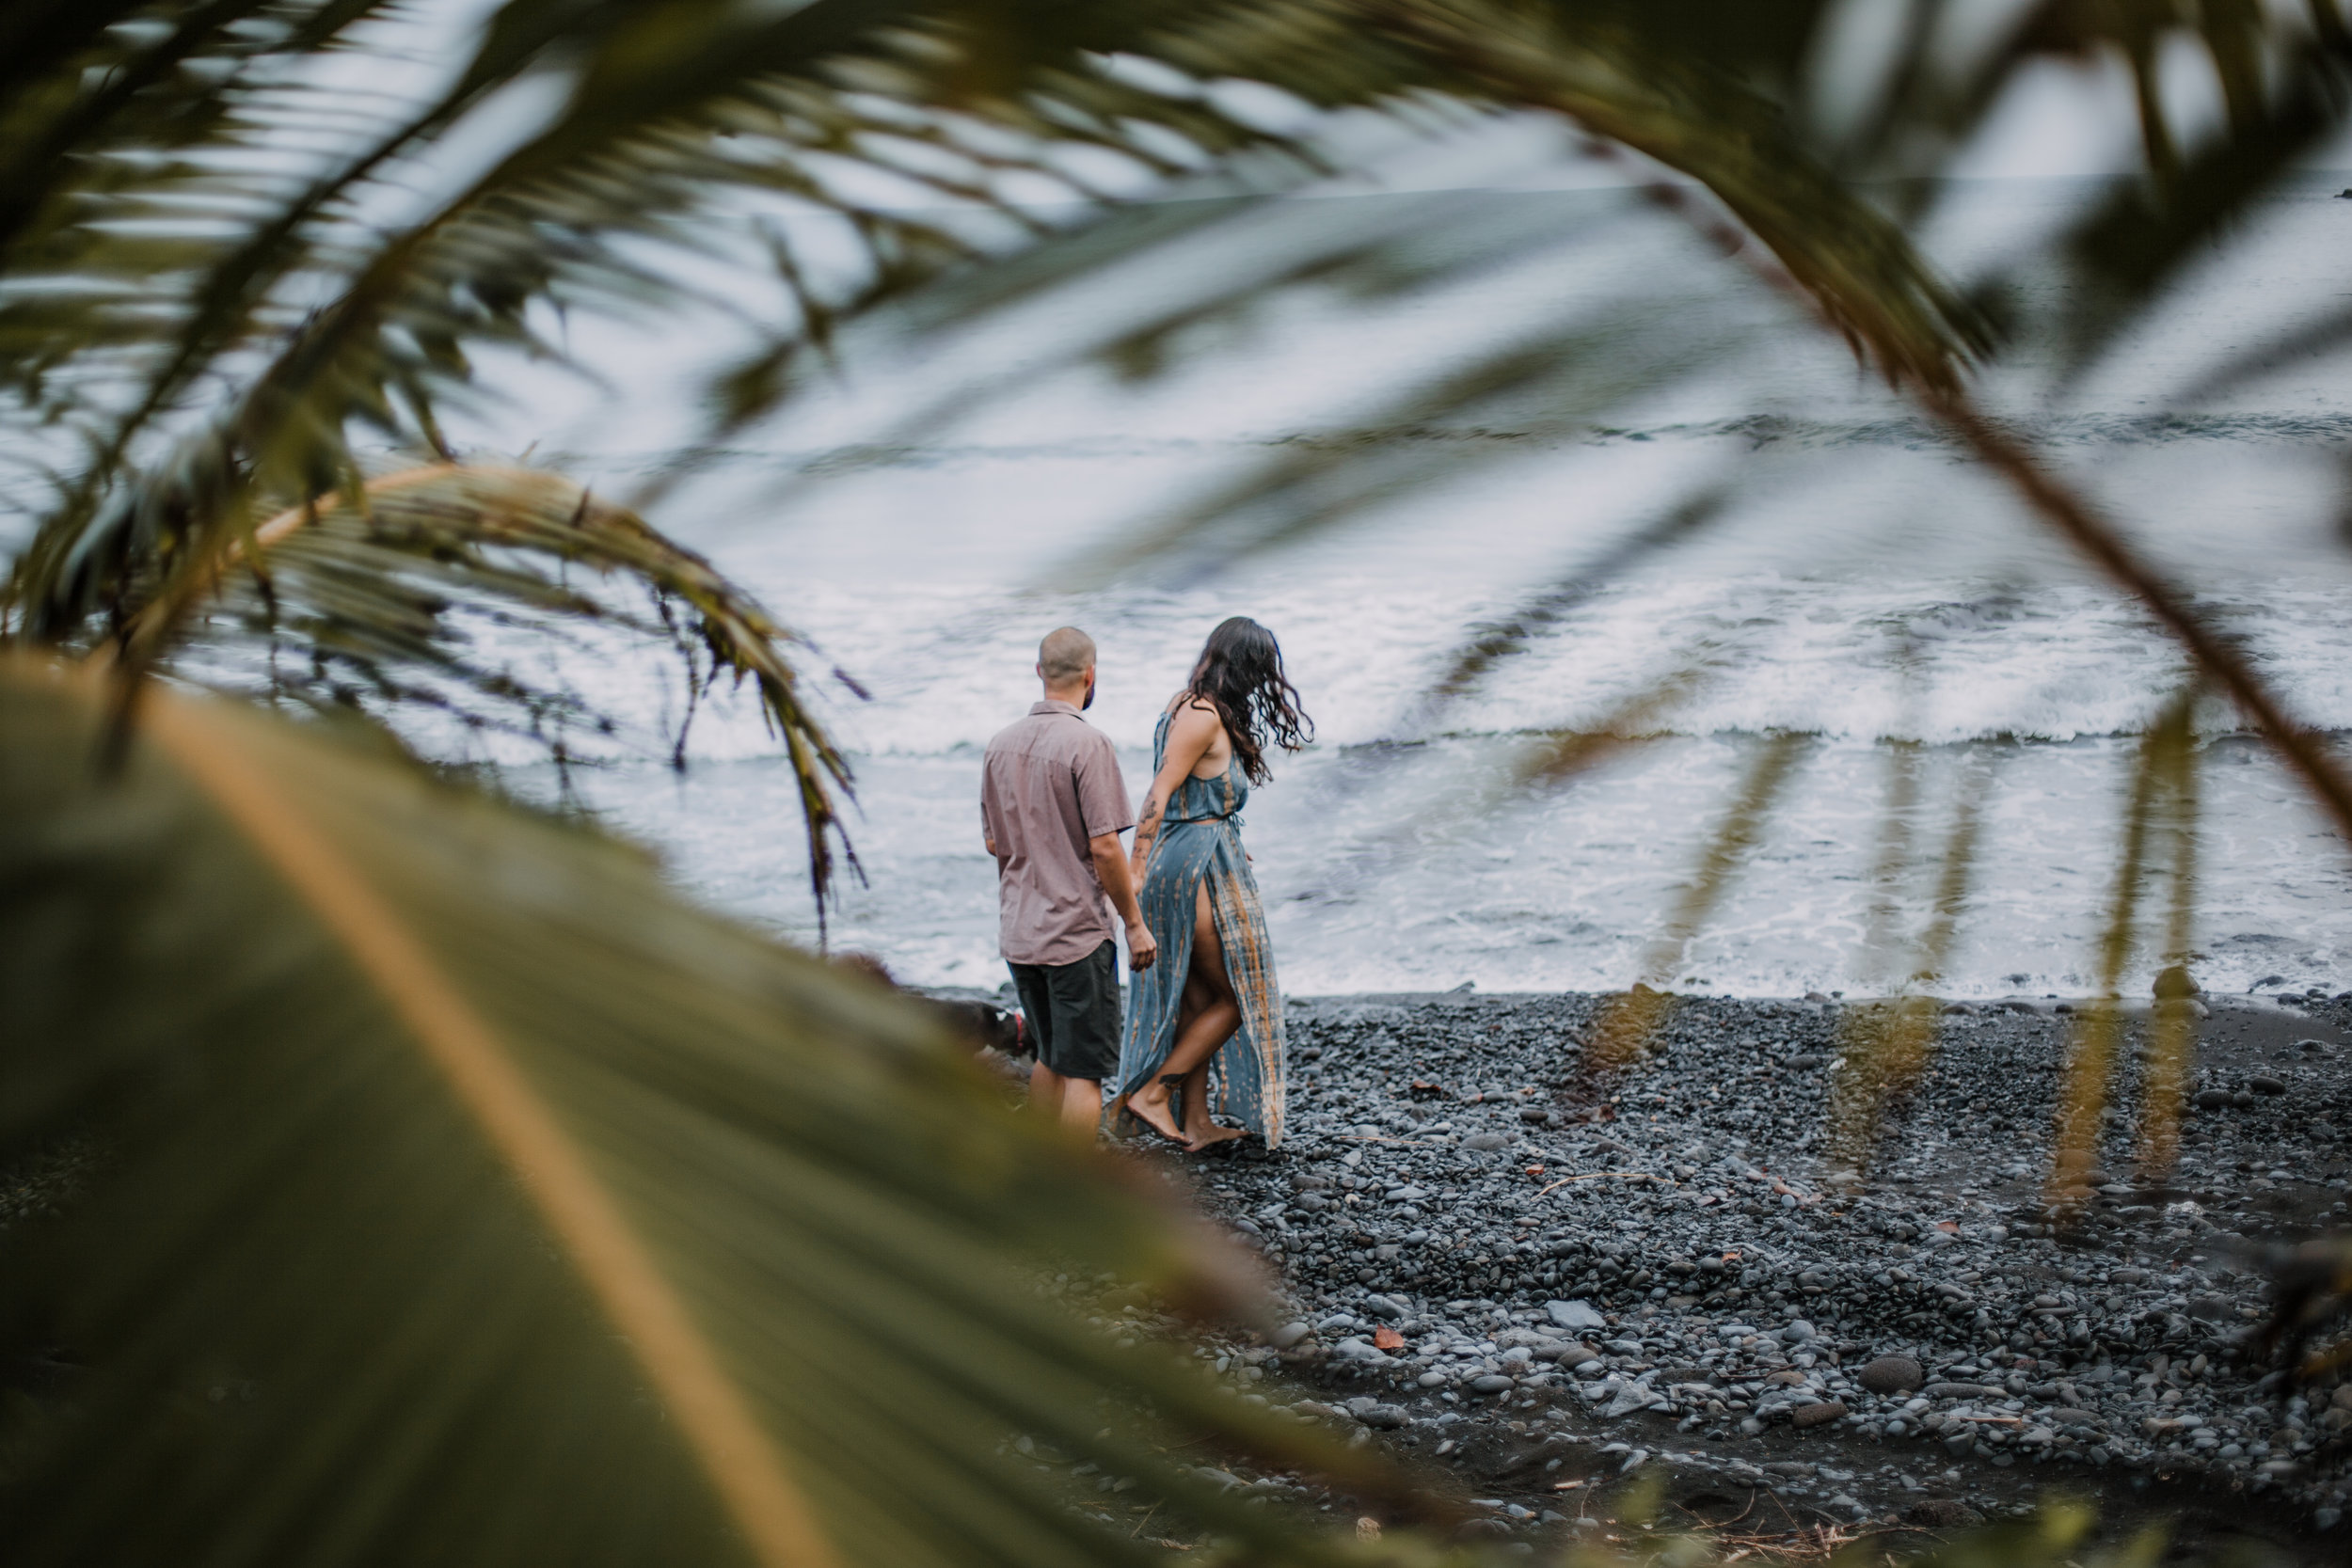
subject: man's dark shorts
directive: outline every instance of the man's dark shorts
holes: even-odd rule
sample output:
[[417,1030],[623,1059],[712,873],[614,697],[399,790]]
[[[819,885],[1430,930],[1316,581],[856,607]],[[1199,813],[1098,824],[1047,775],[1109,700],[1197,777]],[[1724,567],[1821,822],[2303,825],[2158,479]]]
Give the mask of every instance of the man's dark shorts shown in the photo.
[[1115,1077],[1119,1061],[1121,1011],[1116,942],[1106,939],[1089,957],[1066,965],[1009,963],[1023,1012],[1036,1039],[1039,1060],[1049,1069],[1069,1078],[1104,1082]]

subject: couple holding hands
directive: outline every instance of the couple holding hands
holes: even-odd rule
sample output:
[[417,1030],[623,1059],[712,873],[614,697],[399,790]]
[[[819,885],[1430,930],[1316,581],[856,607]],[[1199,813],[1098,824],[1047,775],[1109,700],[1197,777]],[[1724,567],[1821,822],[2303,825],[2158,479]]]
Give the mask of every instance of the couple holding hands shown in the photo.
[[[1250,785],[1267,783],[1266,749],[1298,750],[1311,732],[1272,633],[1241,616],[1216,627],[1184,688],[1168,701],[1155,727],[1153,782],[1134,816],[1112,744],[1082,718],[1096,694],[1096,647],[1084,631],[1063,626],[1042,640],[1037,668],[1044,697],[990,742],[984,762],[981,802],[985,841],[1000,875],[1000,945],[1039,1052],[1030,1081],[1031,1104],[1090,1135],[1107,1100],[1168,1141],[1196,1151],[1252,1134],[1279,1146],[1284,1108],[1284,1022],[1260,898],[1239,832]],[[1135,982],[1122,1019],[1113,911],[1126,932]],[[1122,849],[1120,834],[1134,828],[1133,851]]]

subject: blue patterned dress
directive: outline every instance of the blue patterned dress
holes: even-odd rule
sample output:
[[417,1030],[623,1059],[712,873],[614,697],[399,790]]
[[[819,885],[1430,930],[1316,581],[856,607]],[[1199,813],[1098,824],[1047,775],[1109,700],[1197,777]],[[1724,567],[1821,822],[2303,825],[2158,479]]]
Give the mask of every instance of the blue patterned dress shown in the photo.
[[[1115,1093],[1121,1098],[1146,1085],[1160,1071],[1176,1041],[1180,1006],[1190,964],[1198,891],[1205,880],[1215,927],[1224,950],[1229,979],[1240,1007],[1240,1026],[1210,1061],[1209,1104],[1213,1112],[1279,1147],[1285,1102],[1285,1042],[1282,1010],[1260,896],[1241,841],[1239,812],[1248,800],[1248,784],[1237,755],[1218,778],[1186,777],[1168,803],[1152,850],[1139,897],[1144,921],[1158,944],[1158,961],[1133,979]],[[1153,775],[1158,776],[1173,712],[1163,714],[1155,732]]]

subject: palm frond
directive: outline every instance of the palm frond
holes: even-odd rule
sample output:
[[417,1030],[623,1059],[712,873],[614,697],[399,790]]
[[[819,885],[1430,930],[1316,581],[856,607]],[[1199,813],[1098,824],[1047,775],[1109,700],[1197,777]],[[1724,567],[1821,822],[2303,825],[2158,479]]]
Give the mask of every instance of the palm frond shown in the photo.
[[1590,1074],[1608,1074],[1638,1059],[1672,1011],[1673,992],[1661,987],[1671,983],[1690,946],[1752,854],[1790,776],[1811,738],[1798,734],[1782,734],[1768,740],[1750,764],[1661,934],[1651,943],[1644,958],[1642,978],[1632,990],[1613,999],[1591,1027],[1581,1069]]
[[[2124,1033],[2117,987],[2137,940],[2137,912],[2166,798],[2181,772],[2180,758],[2195,744],[2189,728],[2194,691],[2178,697],[2147,733],[2136,759],[2113,893],[2098,957],[2098,992],[2073,1030],[2059,1086],[2046,1196],[2052,1209],[2074,1215],[2090,1201],[2089,1173],[2097,1167],[2099,1132],[2111,1095],[2118,1048]],[[2169,1113],[2177,1119],[2177,1102]]]
[[[2193,1079],[2201,1005],[2185,992],[2195,990],[2189,974],[2199,884],[2199,752],[2192,736],[2182,734],[2169,737],[2161,753],[2163,771],[2159,778],[2169,893],[2163,957],[2148,1033],[2138,1113],[2137,1163],[2144,1173],[2157,1177],[2170,1172],[2178,1157],[2181,1129]],[[2193,709],[2194,690],[2183,698],[2179,717],[2166,716],[2185,731]]]
[[18,657],[0,672],[0,865],[8,882],[0,1148],[76,1128],[101,1132],[112,1153],[94,1186],[58,1220],[8,1231],[0,1319],[12,1341],[80,1367],[55,1404],[11,1404],[0,1511],[15,1561],[1096,1563],[1149,1560],[1155,1552],[1101,1526],[1003,1443],[1021,1432],[1144,1483],[1218,1532],[1302,1562],[1330,1554],[1180,1470],[1167,1450],[1201,1434],[1386,1487],[1372,1461],[1216,1391],[1150,1345],[1122,1352],[1038,1291],[1038,1266],[1111,1272],[1211,1311],[1248,1311],[1252,1285],[1219,1244],[1153,1208],[1089,1158],[1017,1123],[917,1010],[675,901],[638,856],[231,705],[152,692],[119,773],[97,771],[108,706],[98,680]]
[[[851,770],[808,704],[792,657],[809,645],[702,558],[560,475],[528,468],[440,463],[378,475],[347,498],[332,493],[267,519],[206,578],[185,573],[133,610],[114,640],[134,665],[158,664],[222,689],[318,708],[359,708],[396,727],[421,706],[467,730],[531,736],[564,757],[580,755],[587,737],[621,727],[592,697],[558,681],[564,659],[542,657],[577,630],[628,646],[674,647],[686,672],[688,705],[668,747],[681,756],[695,698],[716,682],[752,683],[761,714],[796,777],[819,920],[839,854],[855,866],[841,816]],[[568,583],[572,570],[629,583],[650,595],[649,610]],[[532,673],[543,663],[557,667],[547,680]],[[616,650],[589,648],[598,663]]]
[[[1840,1046],[1831,1085],[1826,1126],[1830,1149],[1844,1170],[1858,1178],[1869,1171],[1889,1105],[1904,1100],[1921,1080],[1939,1043],[1941,1004],[1933,993],[1954,952],[1979,863],[1983,812],[1994,773],[1990,767],[1973,769],[1960,784],[1943,849],[1927,921],[1911,948],[1909,970],[1887,1000],[1850,1006],[1840,1021]],[[1904,744],[1892,751],[1887,830],[1883,835],[1882,878],[1891,882],[1900,864],[1893,821],[1912,809],[1917,761],[1915,748]],[[1891,927],[1893,899],[1889,893],[1883,920]]]
[[[2196,7],[2197,32],[2223,88],[2229,129],[2185,155],[2177,147],[2154,83],[2156,48],[2182,24],[2178,7],[2143,4],[2115,8],[2139,87],[2140,115],[2151,177],[2147,182],[2119,182],[2108,200],[2081,223],[2069,239],[2071,257],[2088,283],[2082,309],[2070,314],[2074,353],[2084,360],[2105,347],[2206,246],[2341,126],[2352,96],[2352,44],[2340,23],[2290,29],[2253,6]],[[2311,11],[2314,21],[2328,14],[2321,5]]]
[[1608,585],[1652,558],[1687,543],[1722,516],[1731,498],[1719,484],[1682,499],[1590,562],[1527,598],[1506,614],[1471,629],[1422,698],[1432,707],[1466,695],[1489,673],[1554,629]]

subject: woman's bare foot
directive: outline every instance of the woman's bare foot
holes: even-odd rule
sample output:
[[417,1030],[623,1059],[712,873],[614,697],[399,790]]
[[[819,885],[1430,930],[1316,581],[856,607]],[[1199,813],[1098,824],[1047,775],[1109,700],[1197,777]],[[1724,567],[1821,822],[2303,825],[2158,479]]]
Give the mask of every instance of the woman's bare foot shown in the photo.
[[1170,1142],[1186,1148],[1194,1147],[1174,1119],[1172,1099],[1168,1086],[1155,1081],[1136,1091],[1127,1101],[1127,1109],[1161,1136]]
[[1194,1152],[1199,1152],[1219,1144],[1248,1136],[1246,1129],[1225,1127],[1210,1121],[1206,1131],[1188,1141],[1187,1147]]

